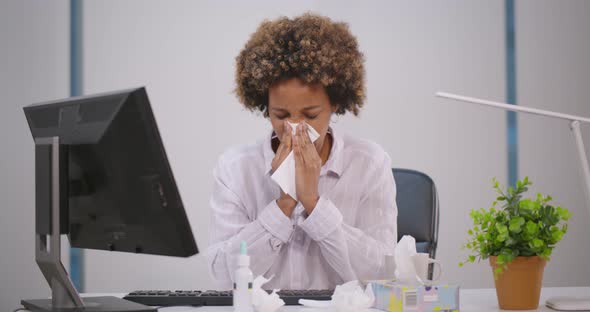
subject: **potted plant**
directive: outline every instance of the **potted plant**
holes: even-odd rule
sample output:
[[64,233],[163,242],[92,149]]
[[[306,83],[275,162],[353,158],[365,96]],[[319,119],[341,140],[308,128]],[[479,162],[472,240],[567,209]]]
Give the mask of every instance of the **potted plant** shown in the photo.
[[567,231],[567,222],[571,215],[567,209],[548,204],[553,198],[539,194],[533,199],[527,199],[521,198],[531,184],[526,176],[523,181],[518,181],[515,188],[509,187],[505,192],[501,189],[497,180],[493,178],[493,187],[499,195],[489,209],[471,209],[470,214],[474,226],[468,230],[468,240],[464,247],[470,251],[467,260],[458,264],[462,266],[465,262],[472,262],[488,259],[493,269],[496,291],[500,308],[513,310],[536,309],[538,306],[545,264],[549,259],[555,246]]

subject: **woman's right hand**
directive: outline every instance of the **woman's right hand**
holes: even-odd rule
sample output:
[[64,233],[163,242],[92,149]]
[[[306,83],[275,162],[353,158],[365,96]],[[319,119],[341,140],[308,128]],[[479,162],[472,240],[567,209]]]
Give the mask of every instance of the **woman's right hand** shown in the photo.
[[[272,172],[274,173],[275,171],[286,158],[292,150],[292,130],[290,126],[287,121],[284,121],[284,130],[281,138],[280,139],[280,144],[274,157],[271,163]],[[277,199],[277,204],[279,207],[287,217],[291,217],[291,215],[297,203],[298,202],[289,195],[285,193],[281,189],[281,195],[279,199]]]

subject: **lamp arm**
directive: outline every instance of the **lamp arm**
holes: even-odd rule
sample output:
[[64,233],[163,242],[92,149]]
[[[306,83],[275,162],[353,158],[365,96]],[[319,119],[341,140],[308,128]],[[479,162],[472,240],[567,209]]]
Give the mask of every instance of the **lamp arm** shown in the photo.
[[550,117],[564,119],[570,121],[570,128],[573,133],[578,152],[580,163],[582,167],[582,177],[584,181],[584,192],[586,196],[587,203],[586,205],[590,213],[590,168],[584,145],[580,128],[580,123],[585,122],[590,123],[590,118],[566,114],[533,108],[486,100],[443,92],[438,92],[434,95],[438,97],[475,104],[483,105],[489,107],[511,111],[526,113]]
[[494,108],[518,112],[520,112],[538,115],[556,118],[563,119],[571,121],[577,120],[583,122],[590,123],[590,118],[586,117],[567,114],[523,106],[514,105],[510,104],[481,99],[459,95],[450,93],[442,92],[437,92],[435,95],[438,97],[445,98],[453,100],[458,101],[481,105]]
[[[585,184],[584,190],[589,204],[590,202],[590,166],[589,166],[585,148],[580,128],[580,121],[575,120],[570,123],[570,129],[572,130],[578,151],[580,161],[582,168],[582,174]],[[590,205],[587,205],[589,209],[590,209]]]

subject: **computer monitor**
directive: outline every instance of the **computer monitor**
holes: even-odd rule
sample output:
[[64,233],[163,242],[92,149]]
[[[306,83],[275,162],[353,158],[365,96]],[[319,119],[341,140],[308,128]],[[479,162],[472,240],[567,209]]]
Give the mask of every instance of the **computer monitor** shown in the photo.
[[145,89],[145,87],[41,103],[25,107],[24,111],[35,143],[36,207],[36,260],[52,290],[52,300],[23,300],[22,304],[30,310],[37,311],[100,311],[156,311],[152,308],[111,297],[80,298],[59,260],[59,239],[61,234],[67,234],[72,247],[183,257],[188,257],[199,253],[177,188]]

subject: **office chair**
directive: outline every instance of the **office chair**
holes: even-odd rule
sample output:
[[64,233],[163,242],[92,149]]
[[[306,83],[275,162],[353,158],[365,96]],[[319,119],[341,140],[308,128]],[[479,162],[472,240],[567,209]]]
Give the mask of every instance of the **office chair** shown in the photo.
[[[396,185],[397,191],[397,196],[396,201],[398,209],[397,230],[398,228],[398,241],[404,235],[410,235],[415,238],[417,252],[424,253],[429,253],[431,258],[435,259],[438,238],[439,208],[438,197],[436,187],[432,179],[427,175],[421,172],[409,169],[393,168],[392,170]],[[432,265],[429,270],[429,277],[432,278]]]

